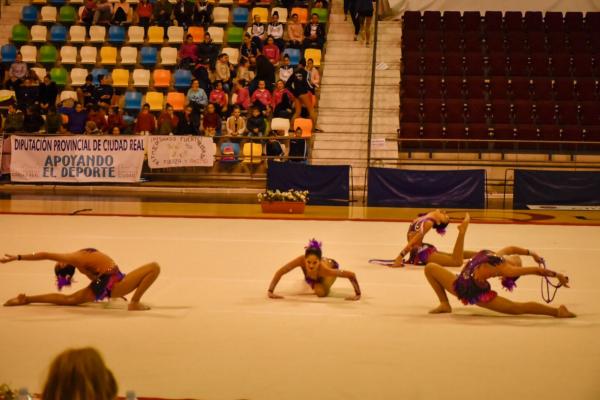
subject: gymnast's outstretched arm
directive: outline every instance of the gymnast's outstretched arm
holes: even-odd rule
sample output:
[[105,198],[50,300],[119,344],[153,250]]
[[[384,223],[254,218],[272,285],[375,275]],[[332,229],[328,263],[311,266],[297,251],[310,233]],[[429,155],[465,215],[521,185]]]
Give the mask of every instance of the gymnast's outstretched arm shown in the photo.
[[299,256],[286,264],[275,272],[268,290],[268,297],[275,299],[281,299],[284,297],[273,293],[275,288],[282,276],[294,269],[301,266],[304,256]]
[[346,300],[359,300],[361,297],[361,292],[355,273],[350,271],[333,269],[329,268],[324,268],[322,273],[326,276],[334,276],[338,277],[347,278],[351,283],[355,291],[355,296],[351,296],[346,298]]
[[501,256],[506,255],[516,255],[531,256],[536,262],[541,263],[543,260],[537,253],[527,249],[515,246],[508,246],[498,251],[497,254]]
[[433,227],[433,223],[430,221],[425,221],[422,226],[422,229],[418,232],[409,240],[395,260],[393,267],[403,266],[403,260],[405,256],[409,253],[416,244],[422,241],[427,232]]
[[28,261],[51,260],[53,261],[66,263],[69,264],[75,263],[77,259],[77,253],[63,253],[38,252],[36,253],[27,254],[21,255],[13,255],[7,254],[2,258],[0,259],[0,263],[6,263],[14,261],[22,261],[20,260]]
[[554,271],[548,269],[537,267],[515,267],[502,263],[495,268],[498,268],[502,276],[511,277],[517,277],[525,275],[534,275],[550,277],[555,277],[559,280],[560,284],[566,287],[570,287],[568,285],[569,280],[568,277]]

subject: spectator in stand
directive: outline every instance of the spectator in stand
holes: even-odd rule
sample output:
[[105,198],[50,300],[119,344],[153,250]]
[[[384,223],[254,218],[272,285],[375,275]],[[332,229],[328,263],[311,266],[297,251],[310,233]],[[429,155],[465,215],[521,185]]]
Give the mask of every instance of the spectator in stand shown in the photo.
[[120,136],[122,134],[122,130],[118,126],[114,126],[110,131],[110,134],[114,136]]
[[314,66],[314,62],[311,58],[307,60],[306,71],[308,72],[309,76],[309,80],[311,84],[312,88],[311,92],[314,94],[315,90],[318,89],[320,82],[320,74],[318,68]]
[[88,120],[85,125],[85,129],[84,134],[87,135],[98,135],[102,133],[102,132],[93,121],[90,121]]
[[88,113],[84,108],[81,103],[76,103],[75,109],[68,114],[67,130],[74,134],[83,134],[85,130],[85,126],[88,118]]
[[58,93],[58,89],[56,83],[52,81],[48,75],[46,75],[43,80],[43,81],[39,86],[39,104],[43,113],[44,113],[51,107],[55,107]]
[[237,68],[235,80],[239,81],[240,80],[244,80],[247,82],[249,82],[253,80],[255,75],[254,72],[249,69],[249,62],[247,59],[241,58]]
[[131,10],[129,4],[124,0],[119,0],[119,2],[113,4],[113,10],[112,25],[122,25],[127,22],[131,20],[130,14]]
[[97,4],[95,0],[85,0],[84,7],[84,8],[81,15],[81,21],[86,27],[89,31],[89,28],[93,23],[94,18],[97,7]]
[[229,101],[229,97],[227,93],[223,89],[223,85],[221,81],[215,81],[215,88],[211,92],[209,98],[209,103],[214,104],[218,114],[223,118],[227,115]]
[[106,134],[109,130],[109,127],[106,114],[103,108],[97,104],[93,104],[88,114],[88,121],[92,121],[95,125],[98,130]]
[[58,114],[56,109],[54,105],[51,105],[47,110],[47,114],[45,120],[45,129],[47,134],[57,134],[62,133],[62,117]]
[[308,154],[307,142],[306,139],[302,138],[302,130],[299,128],[295,130],[293,138],[291,138],[289,144],[288,157],[290,162],[305,162],[307,158]]
[[180,26],[187,30],[191,26],[193,25],[194,9],[194,5],[187,0],[178,0],[174,7],[174,17],[177,22],[178,26]]
[[16,91],[16,96],[18,105],[24,110],[30,107],[39,102],[39,90],[38,86],[33,85],[31,79],[25,78],[23,85],[19,86]]
[[193,16],[195,24],[203,26],[206,30],[211,23],[212,23],[213,19],[212,12],[213,14],[213,4],[211,4],[206,0],[196,0],[193,7]]
[[258,82],[258,89],[254,91],[251,97],[252,104],[253,106],[268,115],[270,108],[272,102],[272,98],[271,93],[267,90],[265,86],[265,82],[262,80]]
[[138,18],[138,25],[143,26],[146,34],[152,18],[153,14],[153,7],[152,3],[148,0],[140,0],[137,6],[136,11]]
[[246,130],[246,122],[245,118],[241,115],[241,111],[238,106],[234,106],[231,116],[227,119],[226,124],[226,131],[228,136],[243,136]]
[[159,0],[154,4],[153,15],[153,19],[155,24],[161,26],[165,28],[165,34],[166,36],[166,31],[169,26],[173,25],[173,5],[167,0]]
[[22,111],[13,104],[8,104],[8,110],[4,126],[4,132],[8,133],[23,132],[24,115]]
[[93,78],[91,74],[86,76],[84,85],[77,89],[77,93],[79,102],[86,105],[94,102],[94,98],[95,86],[93,83]]
[[199,60],[196,64],[192,73],[194,79],[198,81],[199,87],[203,89],[205,93],[209,93],[211,88],[211,84],[209,70],[209,60],[205,59],[199,58]]
[[210,67],[214,67],[216,60],[218,56],[220,47],[216,46],[212,41],[211,34],[207,31],[204,35],[204,41],[198,45],[198,58],[205,60],[209,60]]
[[94,13],[93,21],[93,25],[109,26],[111,22],[112,18],[112,8],[108,1],[109,0],[98,0],[98,3]]
[[198,62],[198,47],[193,41],[193,36],[188,34],[186,37],[186,41],[181,46],[178,54],[180,67],[185,69],[189,69],[189,66],[194,65]]
[[278,47],[275,43],[273,37],[269,36],[267,39],[266,43],[263,47],[262,52],[269,60],[274,66],[278,66],[280,59],[280,51]]
[[57,356],[50,365],[48,375],[41,396],[41,400],[78,399],[113,400],[117,398],[118,387],[112,372],[108,369],[99,353],[91,347],[66,350]]
[[135,133],[134,130],[135,130],[136,118],[132,114],[128,112],[124,112],[122,116],[123,121],[125,125],[124,124],[124,128],[121,129],[121,133],[124,134],[130,135]]
[[157,135],[168,135],[177,132],[178,130],[179,119],[177,115],[175,115],[172,105],[167,103],[164,109],[159,116],[158,120],[158,124]]
[[283,24],[279,22],[279,14],[276,10],[271,17],[271,21],[268,25],[267,30],[267,36],[271,36],[274,40],[274,42],[278,47],[281,52],[285,49],[285,42],[283,38],[284,34],[284,28]]
[[214,104],[208,104],[204,113],[202,121],[202,129],[205,135],[210,137],[217,136],[221,136],[221,130],[222,126],[221,119],[217,113],[216,113]]
[[313,122],[314,130],[316,132],[322,132],[320,129],[316,128],[316,117],[312,103],[312,85],[311,85],[308,73],[305,68],[306,64],[306,60],[302,59],[293,74],[287,82],[286,86],[294,96],[295,108],[293,119],[300,117],[303,105],[306,108]]
[[39,107],[36,105],[32,105],[27,108],[24,118],[23,125],[23,130],[28,133],[36,133],[40,131],[43,126],[44,126],[45,122],[41,115],[39,111]]
[[286,156],[282,145],[277,139],[277,131],[270,131],[268,135],[268,140],[266,144],[266,156],[275,161],[280,161],[280,157]]
[[304,28],[300,22],[298,15],[294,13],[290,21],[288,21],[287,28],[288,38],[289,42],[288,43],[288,47],[301,49],[304,38]]
[[99,76],[100,85],[96,86],[94,90],[93,97],[96,103],[100,104],[99,105],[107,107],[111,105],[113,94],[114,96],[114,90],[111,84],[110,85],[111,77],[108,75],[104,76]]
[[200,120],[199,116],[194,113],[192,107],[189,105],[184,108],[183,112],[178,119],[178,124],[176,130],[176,135],[195,135],[199,134]]
[[266,38],[266,27],[261,21],[260,15],[255,14],[253,18],[253,23],[250,28],[250,33],[253,41],[259,49],[262,49],[263,42]]
[[325,9],[328,8],[328,4],[326,0],[316,0],[313,7],[316,8],[321,8]]
[[208,98],[204,90],[200,86],[198,80],[193,80],[191,88],[188,90],[186,98],[186,104],[191,106],[195,115],[200,116],[208,103]]
[[325,39],[325,35],[324,30],[322,26],[319,22],[319,18],[318,15],[313,13],[311,16],[311,20],[309,24],[304,28],[304,35],[303,48],[313,48],[322,49]]
[[256,60],[256,75],[250,86],[250,92],[253,93],[258,86],[258,82],[262,80],[265,82],[266,89],[270,91],[273,90],[275,78],[275,68],[268,59],[268,58],[263,55],[259,55]]
[[108,132],[112,132],[116,127],[120,131],[124,130],[126,125],[121,111],[118,106],[109,107],[109,113],[107,119],[108,128]]
[[371,21],[374,13],[373,0],[354,0],[355,12],[357,16],[358,22],[359,31],[356,31],[356,23],[355,26],[355,40],[360,30],[361,25],[364,31],[365,43],[368,47],[370,43],[370,31]]
[[272,99],[273,117],[291,119],[294,113],[294,98],[290,91],[285,87],[285,83],[281,80],[279,80],[276,85],[276,88],[273,92]]
[[136,121],[134,130],[135,134],[140,134],[145,135],[152,134],[156,129],[156,120],[154,116],[150,111],[150,107],[148,103],[145,103],[142,108],[142,111],[138,115]]
[[266,129],[266,122],[264,117],[259,108],[253,107],[251,110],[251,116],[248,118],[246,126],[248,132],[248,136],[253,137],[262,137]]
[[243,38],[243,42],[240,49],[241,60],[247,60],[249,61],[251,57],[256,57],[260,54],[259,47],[252,39],[251,35],[246,32]]
[[9,69],[9,79],[16,79],[23,80],[28,74],[28,68],[26,63],[22,61],[22,54],[18,52],[15,60],[11,65]]
[[235,100],[232,102],[235,106],[244,110],[248,110],[251,105],[251,100],[249,92],[247,85],[247,80],[241,79],[234,83],[234,90]]
[[285,54],[282,59],[282,63],[279,68],[279,79],[283,81],[285,84],[293,72],[293,68],[290,64],[290,60],[289,55]]
[[230,92],[231,89],[230,84],[232,74],[234,71],[234,67],[229,61],[229,57],[226,53],[221,53],[218,57],[215,70],[215,79],[223,84],[223,90],[226,92]]

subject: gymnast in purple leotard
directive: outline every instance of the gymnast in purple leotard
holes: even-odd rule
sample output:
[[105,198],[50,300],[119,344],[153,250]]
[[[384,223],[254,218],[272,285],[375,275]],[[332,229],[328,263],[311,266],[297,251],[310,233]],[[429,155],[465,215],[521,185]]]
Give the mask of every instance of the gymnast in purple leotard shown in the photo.
[[503,249],[495,253],[488,250],[483,250],[475,254],[466,264],[459,275],[455,275],[438,264],[434,263],[428,263],[425,268],[426,277],[439,299],[440,305],[429,313],[448,313],[452,311],[446,292],[453,294],[465,305],[472,304],[505,314],[535,314],[559,317],[575,317],[564,305],[552,307],[536,302],[514,302],[501,296],[490,288],[489,279],[495,277],[501,278],[503,287],[511,292],[516,285],[516,281],[520,276],[529,275],[537,275],[557,278],[560,284],[568,288],[568,277],[556,272],[541,267],[522,267],[520,255],[530,255],[536,262],[541,263],[542,259],[535,253],[519,247],[512,246]]
[[313,290],[318,297],[324,297],[328,296],[332,285],[338,277],[343,277],[348,279],[351,283],[355,291],[355,295],[346,298],[346,300],[358,300],[362,296],[358,282],[354,273],[350,271],[341,270],[338,263],[334,260],[322,256],[321,244],[313,238],[305,248],[305,254],[294,259],[283,266],[275,273],[268,290],[268,297],[275,299],[282,299],[283,297],[274,293],[275,288],[282,276],[294,269],[300,267],[303,273],[305,281]]

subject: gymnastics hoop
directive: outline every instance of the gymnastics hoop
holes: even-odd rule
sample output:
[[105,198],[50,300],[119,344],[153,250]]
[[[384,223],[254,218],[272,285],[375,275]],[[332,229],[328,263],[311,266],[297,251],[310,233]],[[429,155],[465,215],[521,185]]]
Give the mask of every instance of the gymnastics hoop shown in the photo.
[[[543,300],[547,303],[551,303],[554,299],[558,290],[562,285],[561,283],[557,284],[552,283],[547,276],[542,276],[541,283],[541,295]],[[541,268],[547,269],[546,264],[544,259],[542,258],[540,262],[538,263]],[[551,291],[550,287],[555,288],[551,296],[549,291]],[[544,282],[546,283],[544,291]]]

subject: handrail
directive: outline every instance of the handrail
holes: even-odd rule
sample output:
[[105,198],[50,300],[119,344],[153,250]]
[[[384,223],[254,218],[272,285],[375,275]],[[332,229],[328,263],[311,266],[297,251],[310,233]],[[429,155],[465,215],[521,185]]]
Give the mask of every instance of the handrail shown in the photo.
[[[367,167],[370,167],[371,157],[371,144],[373,125],[374,99],[376,72],[377,51],[378,41],[379,0],[374,0],[375,4],[374,9],[374,21],[373,44],[373,50],[371,64],[370,98],[369,104],[367,148]],[[367,41],[370,38],[366,38]]]

